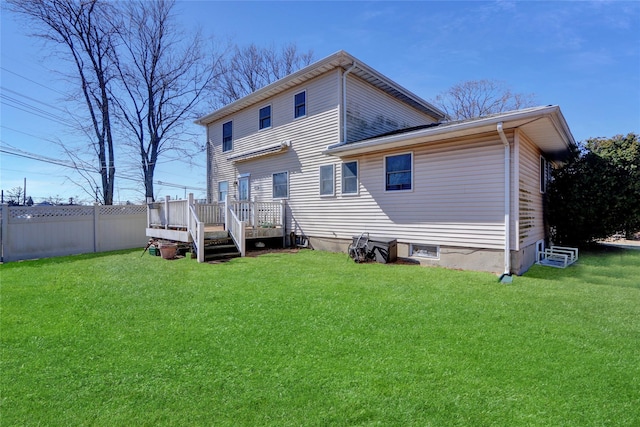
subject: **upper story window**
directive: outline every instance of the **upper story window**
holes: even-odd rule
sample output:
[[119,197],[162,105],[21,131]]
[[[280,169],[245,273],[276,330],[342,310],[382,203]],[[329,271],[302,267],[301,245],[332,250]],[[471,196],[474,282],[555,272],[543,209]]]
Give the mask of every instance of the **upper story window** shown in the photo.
[[222,140],[222,151],[225,152],[233,150],[233,135],[232,128],[233,130],[232,121],[230,121],[223,124],[223,128],[222,133],[223,133]]
[[226,199],[228,192],[228,181],[222,181],[218,183],[218,201],[222,202],[226,201]]
[[334,165],[325,165],[320,167],[320,196],[333,196],[335,192],[335,186],[334,182],[335,176],[334,169]]
[[271,105],[264,107],[259,110],[259,129],[263,129],[271,127]]
[[358,161],[353,161],[351,162],[347,162],[342,164],[342,194],[358,194]]
[[412,189],[412,153],[405,153],[407,154],[394,155],[385,157],[385,191],[406,191]]
[[273,193],[273,198],[288,198],[288,172],[281,172],[279,173],[274,173],[272,177]]
[[304,117],[306,114],[306,91],[302,91],[294,96],[294,118]]

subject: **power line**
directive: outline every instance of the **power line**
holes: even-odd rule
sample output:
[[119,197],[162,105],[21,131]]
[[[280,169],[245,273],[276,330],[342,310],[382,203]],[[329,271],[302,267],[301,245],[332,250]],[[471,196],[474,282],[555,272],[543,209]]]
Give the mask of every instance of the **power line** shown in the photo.
[[10,70],[4,67],[0,66],[0,68],[4,71],[19,77],[23,79],[45,88],[49,90],[66,96],[67,94],[64,93],[53,88],[49,86],[47,86],[36,81],[28,78],[23,75],[16,72]]
[[[83,167],[62,161],[63,160],[54,159],[17,149],[14,148],[8,149],[0,147],[0,152],[7,154],[52,164],[69,168],[97,174],[99,171],[92,169],[83,168]],[[192,187],[174,183],[170,183],[162,181],[154,181],[154,183],[159,185],[183,189],[191,189],[201,191],[206,191],[206,189],[197,187]],[[118,175],[118,179],[128,180],[138,182],[142,181],[141,178],[134,178],[123,175]],[[1,143],[6,143],[0,140]]]
[[1,94],[0,96],[5,100],[5,104],[16,109],[56,122],[60,124],[74,128],[78,129],[76,125],[69,122],[64,118],[56,115],[47,111],[34,106],[7,95]]
[[65,114],[69,114],[69,112],[58,107],[44,102],[40,100],[31,97],[24,94],[5,87],[0,86],[0,91],[8,92],[22,97],[30,100],[31,101],[41,104],[49,108],[57,110]]

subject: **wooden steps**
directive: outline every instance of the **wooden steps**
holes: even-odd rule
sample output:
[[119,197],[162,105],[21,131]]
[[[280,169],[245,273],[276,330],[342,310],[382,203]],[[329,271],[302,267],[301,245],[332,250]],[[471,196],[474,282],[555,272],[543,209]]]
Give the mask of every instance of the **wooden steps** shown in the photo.
[[232,239],[226,231],[224,235],[216,235],[215,238],[209,238],[205,239],[204,250],[205,256],[204,254],[205,261],[214,261],[240,257],[241,255]]

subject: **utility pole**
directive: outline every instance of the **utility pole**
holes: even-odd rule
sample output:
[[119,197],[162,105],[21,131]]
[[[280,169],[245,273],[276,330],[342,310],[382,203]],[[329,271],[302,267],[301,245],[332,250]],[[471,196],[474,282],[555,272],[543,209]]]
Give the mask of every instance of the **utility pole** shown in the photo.
[[26,206],[26,176],[24,179],[23,196],[23,206]]

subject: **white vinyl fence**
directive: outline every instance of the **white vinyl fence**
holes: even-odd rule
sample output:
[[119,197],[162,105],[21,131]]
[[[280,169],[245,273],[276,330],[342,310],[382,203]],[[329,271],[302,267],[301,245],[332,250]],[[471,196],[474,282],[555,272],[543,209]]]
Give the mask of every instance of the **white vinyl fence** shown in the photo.
[[68,255],[144,247],[148,239],[145,232],[147,218],[146,205],[72,206],[45,206],[19,207],[0,205],[0,228],[1,254],[3,262]]

